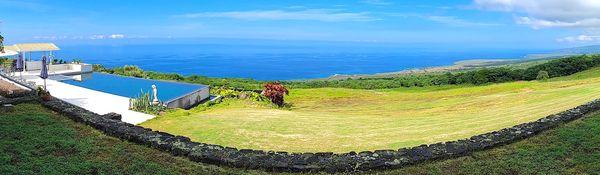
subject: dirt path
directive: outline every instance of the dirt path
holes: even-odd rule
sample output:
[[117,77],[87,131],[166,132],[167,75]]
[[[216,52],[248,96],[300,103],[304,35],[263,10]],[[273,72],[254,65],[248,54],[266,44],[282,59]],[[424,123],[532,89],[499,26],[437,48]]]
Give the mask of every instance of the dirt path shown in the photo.
[[26,90],[19,87],[14,84],[2,79],[0,79],[0,96],[5,96],[8,94],[18,93],[22,93],[26,92]]

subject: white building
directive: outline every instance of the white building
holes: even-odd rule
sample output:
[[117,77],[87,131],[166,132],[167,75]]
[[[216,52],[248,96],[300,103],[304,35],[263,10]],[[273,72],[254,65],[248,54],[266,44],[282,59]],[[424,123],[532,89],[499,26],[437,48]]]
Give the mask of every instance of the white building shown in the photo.
[[41,52],[43,56],[47,56],[50,61],[48,67],[49,74],[70,75],[75,75],[92,72],[92,65],[88,64],[80,63],[54,64],[51,64],[51,61],[54,57],[54,52],[61,49],[53,43],[22,43],[20,44],[16,44],[4,47],[5,52],[10,53],[12,57],[16,57],[20,54],[24,57],[25,63],[25,74],[38,74],[42,67],[41,58],[33,58],[31,53],[37,52]]

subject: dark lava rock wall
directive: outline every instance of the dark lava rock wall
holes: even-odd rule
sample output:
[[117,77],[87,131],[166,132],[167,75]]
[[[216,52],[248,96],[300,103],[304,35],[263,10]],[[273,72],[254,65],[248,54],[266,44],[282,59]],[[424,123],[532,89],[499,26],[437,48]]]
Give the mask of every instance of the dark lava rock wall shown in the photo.
[[391,169],[428,160],[448,158],[467,154],[471,152],[509,143],[525,138],[558,125],[584,116],[600,109],[600,100],[596,100],[566,111],[543,118],[536,121],[521,124],[508,128],[483,134],[460,140],[393,150],[380,150],[359,152],[337,153],[324,152],[316,153],[292,153],[244,149],[240,149],[190,141],[189,138],[156,131],[99,115],[57,99],[50,101],[42,102],[46,107],[69,116],[73,120],[84,123],[115,137],[162,150],[177,156],[184,156],[194,161],[212,164],[248,169],[259,169],[269,171],[298,172],[314,172],[318,171],[333,172],[342,172],[366,170]]

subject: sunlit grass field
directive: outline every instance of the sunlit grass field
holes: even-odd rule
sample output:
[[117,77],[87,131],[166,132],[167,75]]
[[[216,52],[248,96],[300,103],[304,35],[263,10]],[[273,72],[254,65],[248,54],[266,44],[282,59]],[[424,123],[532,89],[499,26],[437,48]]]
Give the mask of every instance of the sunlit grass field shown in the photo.
[[333,88],[305,89],[292,89],[286,101],[292,104],[291,109],[277,109],[263,103],[246,100],[227,100],[205,111],[193,110],[179,110],[143,123],[142,126],[179,135],[185,135],[196,141],[240,148],[244,148],[296,152],[338,152],[391,149],[460,139],[534,120],[571,108],[600,97],[600,69],[597,68],[570,76],[544,81],[517,82],[479,86],[454,86],[376,90],[339,89]]
[[[59,115],[37,104],[18,104],[14,112],[0,113],[0,173],[5,174],[241,174],[274,174],[274,173],[250,170],[237,169],[194,162],[182,157],[176,157],[149,147],[132,143],[108,136],[93,128],[70,120],[67,116]],[[518,142],[488,150],[475,152],[469,155],[451,159],[428,162],[395,170],[364,172],[364,174],[377,174],[387,175],[406,174],[597,174],[600,170],[600,153],[597,148],[600,143],[600,115],[596,114],[560,126],[538,135]],[[354,172],[341,174],[363,174]],[[313,172],[301,174],[318,174]]]

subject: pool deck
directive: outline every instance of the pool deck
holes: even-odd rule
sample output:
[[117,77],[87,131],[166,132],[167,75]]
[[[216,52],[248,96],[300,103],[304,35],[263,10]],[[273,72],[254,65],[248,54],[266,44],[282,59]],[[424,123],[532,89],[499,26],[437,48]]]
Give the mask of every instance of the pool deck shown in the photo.
[[[114,112],[122,115],[122,121],[132,124],[138,124],[155,117],[155,116],[130,110],[128,109],[129,105],[129,98],[93,90],[72,85],[53,80],[47,79],[46,81],[48,90],[51,94],[53,96],[72,104],[102,115],[107,113]],[[43,80],[36,76],[29,76],[22,76],[28,81],[32,81],[39,85],[43,86]]]

